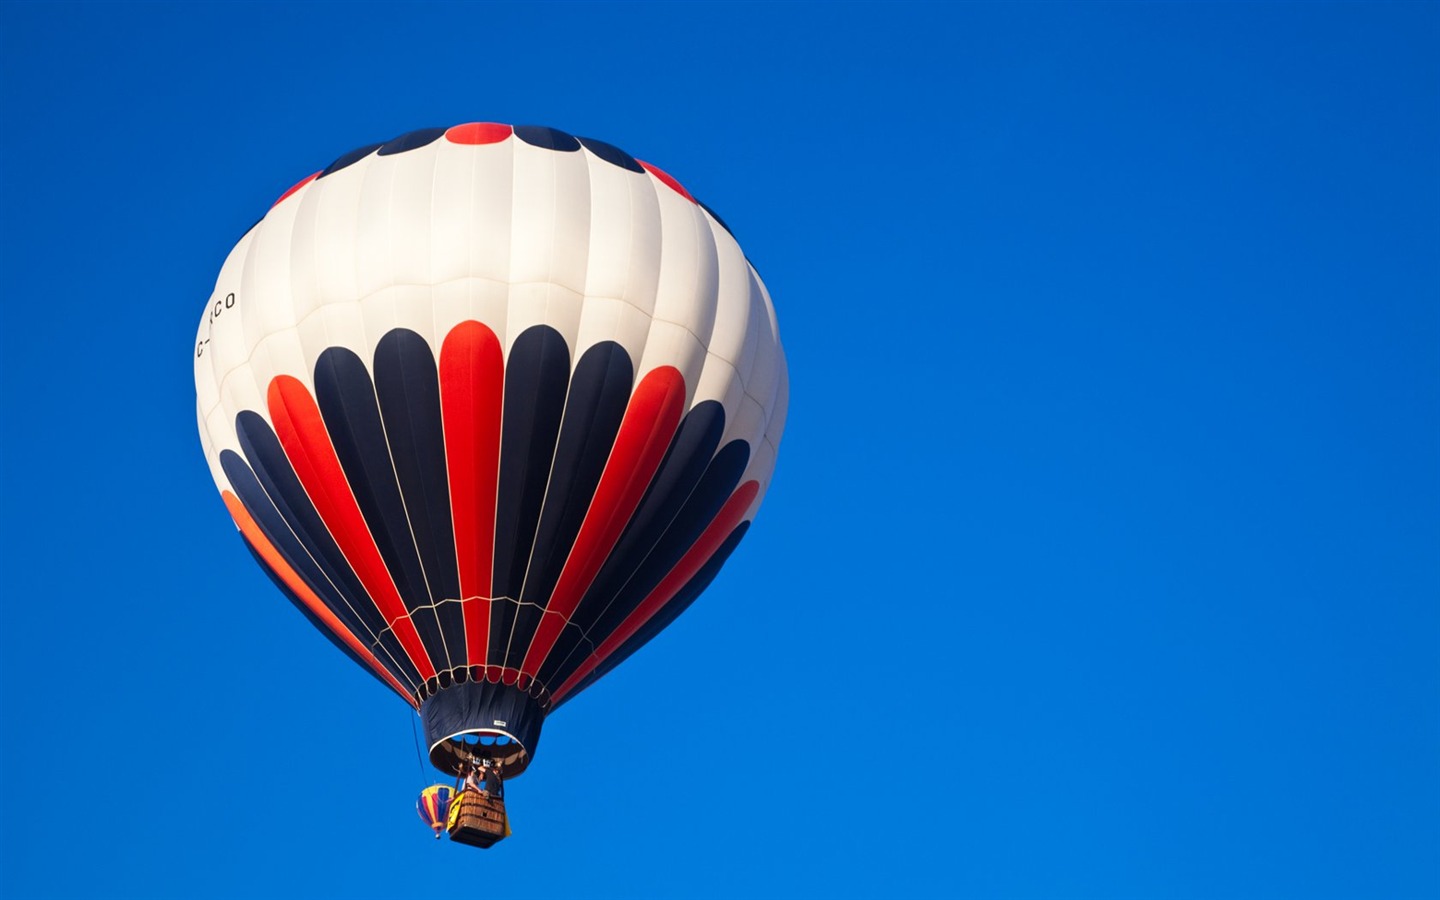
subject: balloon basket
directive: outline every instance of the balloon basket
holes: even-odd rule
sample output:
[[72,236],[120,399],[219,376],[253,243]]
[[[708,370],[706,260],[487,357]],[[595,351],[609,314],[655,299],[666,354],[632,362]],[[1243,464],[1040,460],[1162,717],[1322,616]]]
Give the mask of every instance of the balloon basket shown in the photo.
[[503,800],[488,797],[477,791],[466,789],[456,801],[458,808],[449,830],[451,840],[464,844],[487,848],[507,836],[506,814]]

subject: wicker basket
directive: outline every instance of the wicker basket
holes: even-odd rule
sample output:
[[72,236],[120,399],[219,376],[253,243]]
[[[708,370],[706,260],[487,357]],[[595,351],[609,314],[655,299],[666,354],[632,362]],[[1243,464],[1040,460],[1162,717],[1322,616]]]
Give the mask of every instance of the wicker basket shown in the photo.
[[507,835],[505,806],[502,800],[488,797],[478,791],[467,789],[455,801],[458,808],[451,818],[449,832],[452,840],[474,846],[489,847]]

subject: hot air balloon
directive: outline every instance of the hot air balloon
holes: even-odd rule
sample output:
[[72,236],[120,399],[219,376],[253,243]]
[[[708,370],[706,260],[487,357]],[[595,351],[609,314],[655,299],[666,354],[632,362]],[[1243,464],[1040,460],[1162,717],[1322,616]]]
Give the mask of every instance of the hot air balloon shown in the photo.
[[546,717],[627,658],[685,610],[714,578],[747,531],[771,479],[787,409],[787,373],[770,295],[723,221],[668,174],[604,142],[542,127],[475,123],[416,131],[349,152],[285,192],[229,253],[202,315],[194,349],[199,433],[214,479],[248,549],[282,592],[334,645],[419,711],[431,764],[456,777],[485,760],[508,780],[531,764]]
[[417,800],[416,809],[422,821],[434,831],[437,840],[446,829],[451,805],[455,792],[449,785],[435,784],[424,789]]

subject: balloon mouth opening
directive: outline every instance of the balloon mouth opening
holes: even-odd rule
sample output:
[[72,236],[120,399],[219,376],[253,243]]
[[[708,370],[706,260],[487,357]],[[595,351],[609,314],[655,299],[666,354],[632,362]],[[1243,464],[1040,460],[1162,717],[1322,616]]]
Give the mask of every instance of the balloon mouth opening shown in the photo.
[[502,778],[509,779],[522,773],[528,766],[531,756],[523,744],[511,733],[492,727],[469,730],[450,735],[435,743],[429,749],[430,761],[435,768],[458,778],[472,765],[488,761],[499,768]]
[[430,762],[437,770],[458,777],[476,764],[488,761],[507,779],[517,776],[527,768],[538,746],[545,710],[538,700],[513,686],[495,683],[469,681],[442,690],[422,703],[420,710]]

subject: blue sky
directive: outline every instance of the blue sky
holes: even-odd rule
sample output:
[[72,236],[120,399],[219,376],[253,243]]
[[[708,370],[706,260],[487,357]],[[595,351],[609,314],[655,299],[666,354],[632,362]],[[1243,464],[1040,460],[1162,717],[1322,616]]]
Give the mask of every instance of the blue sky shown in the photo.
[[[8,301],[0,334],[3,488],[0,665],[0,893],[13,897],[388,897],[476,890],[530,896],[1401,897],[1440,895],[1440,130],[1440,6],[1431,4],[884,4],[176,5],[13,3],[0,7],[0,255]],[[348,149],[423,127],[480,120],[544,124],[604,139],[667,169],[727,220],[775,296],[792,376],[792,408],[774,485],[750,535],[709,592],[673,628],[549,721],[537,763],[509,789],[515,836],[489,853],[431,840],[412,810],[420,775],[407,709],[310,630],[252,563],[211,485],[195,432],[190,351],[195,324],[226,251],[282,190]]]

